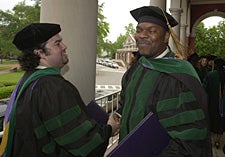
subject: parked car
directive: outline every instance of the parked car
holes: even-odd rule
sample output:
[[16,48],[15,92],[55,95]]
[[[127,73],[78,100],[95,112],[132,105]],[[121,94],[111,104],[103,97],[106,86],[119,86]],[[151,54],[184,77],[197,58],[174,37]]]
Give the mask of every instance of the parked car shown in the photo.
[[119,67],[119,66],[116,62],[112,62],[111,67],[114,68],[118,69]]

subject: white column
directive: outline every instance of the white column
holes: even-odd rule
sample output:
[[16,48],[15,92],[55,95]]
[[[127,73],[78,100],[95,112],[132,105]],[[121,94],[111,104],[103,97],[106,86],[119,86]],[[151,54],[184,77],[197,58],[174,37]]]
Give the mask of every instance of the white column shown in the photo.
[[[186,35],[188,37],[190,37],[191,32],[189,31],[191,31],[190,28],[191,14],[191,10],[190,7],[191,9],[190,4],[187,4],[185,9],[187,10],[186,17],[187,24]],[[188,44],[189,46],[189,43]]]
[[96,65],[96,59],[97,25],[98,0],[41,0],[41,22],[49,22],[60,23],[62,30],[61,34],[63,38],[64,43],[68,46],[67,52],[70,60],[67,66],[62,69],[63,76],[77,87],[85,103],[87,103],[95,98],[95,87]]
[[163,9],[164,10],[166,10],[166,0],[150,0],[150,6],[157,6]]
[[[182,10],[180,7],[181,7],[181,1],[179,0],[171,0],[171,3],[169,7],[169,10],[171,14],[178,23],[178,25],[174,27],[173,28],[174,31],[178,39],[180,39],[180,18]],[[174,43],[171,36],[169,43],[170,46],[173,51],[175,50],[174,45]]]
[[182,24],[180,27],[180,42],[185,45],[186,45],[186,31],[187,25]]
[[181,7],[183,11],[181,15],[180,26],[180,39],[181,43],[184,43],[182,44],[187,45],[186,40],[187,34],[186,36],[187,25],[188,27],[187,22],[187,14],[188,16],[187,7],[187,1],[182,1]]
[[179,29],[180,25],[180,22],[182,10],[181,8],[171,8],[169,9],[171,13],[171,14],[178,23],[178,25],[174,27],[173,28],[173,29],[178,37],[179,39],[180,31],[180,27]]

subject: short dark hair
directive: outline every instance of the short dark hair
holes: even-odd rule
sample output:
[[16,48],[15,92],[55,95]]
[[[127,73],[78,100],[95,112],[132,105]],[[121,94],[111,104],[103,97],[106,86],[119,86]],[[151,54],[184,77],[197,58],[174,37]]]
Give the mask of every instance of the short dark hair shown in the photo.
[[42,53],[46,53],[46,49],[45,48],[46,42],[45,42],[41,44],[40,44],[36,47],[29,49],[23,50],[22,53],[17,59],[21,67],[21,69],[26,70],[24,71],[29,71],[33,70],[38,66],[40,62],[40,58],[39,55],[34,53],[35,48],[36,49],[40,49],[44,52]]

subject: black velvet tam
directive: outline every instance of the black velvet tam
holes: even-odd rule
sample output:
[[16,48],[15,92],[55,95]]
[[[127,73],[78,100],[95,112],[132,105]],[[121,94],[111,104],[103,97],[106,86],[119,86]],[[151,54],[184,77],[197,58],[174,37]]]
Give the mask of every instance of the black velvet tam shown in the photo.
[[[176,26],[178,23],[171,15],[164,11],[164,13],[162,9],[156,6],[145,6],[138,8],[131,11],[130,12],[131,14],[138,23],[147,22],[155,23],[156,24],[160,25],[166,29],[168,30],[168,28],[166,18],[167,18],[169,23],[171,26],[172,27]],[[163,14],[165,13],[165,15]]]
[[57,34],[61,31],[60,25],[59,24],[45,23],[32,23],[24,28],[16,34],[14,40],[13,39],[13,43],[19,50],[23,50],[33,48],[40,44],[45,42],[52,37]]

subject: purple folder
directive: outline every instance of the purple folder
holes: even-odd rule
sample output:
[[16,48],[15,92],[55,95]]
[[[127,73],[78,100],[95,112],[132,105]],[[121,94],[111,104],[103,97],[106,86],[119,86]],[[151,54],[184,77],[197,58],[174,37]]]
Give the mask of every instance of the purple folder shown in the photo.
[[101,125],[106,124],[107,124],[108,118],[109,118],[109,114],[103,110],[104,109],[95,102],[96,101],[91,101],[87,106],[87,108],[91,115],[94,120]]
[[110,153],[109,153],[107,157],[154,157],[160,154],[160,153],[168,144],[171,138],[167,132],[162,126],[159,122],[156,116],[151,112],[130,132]]

